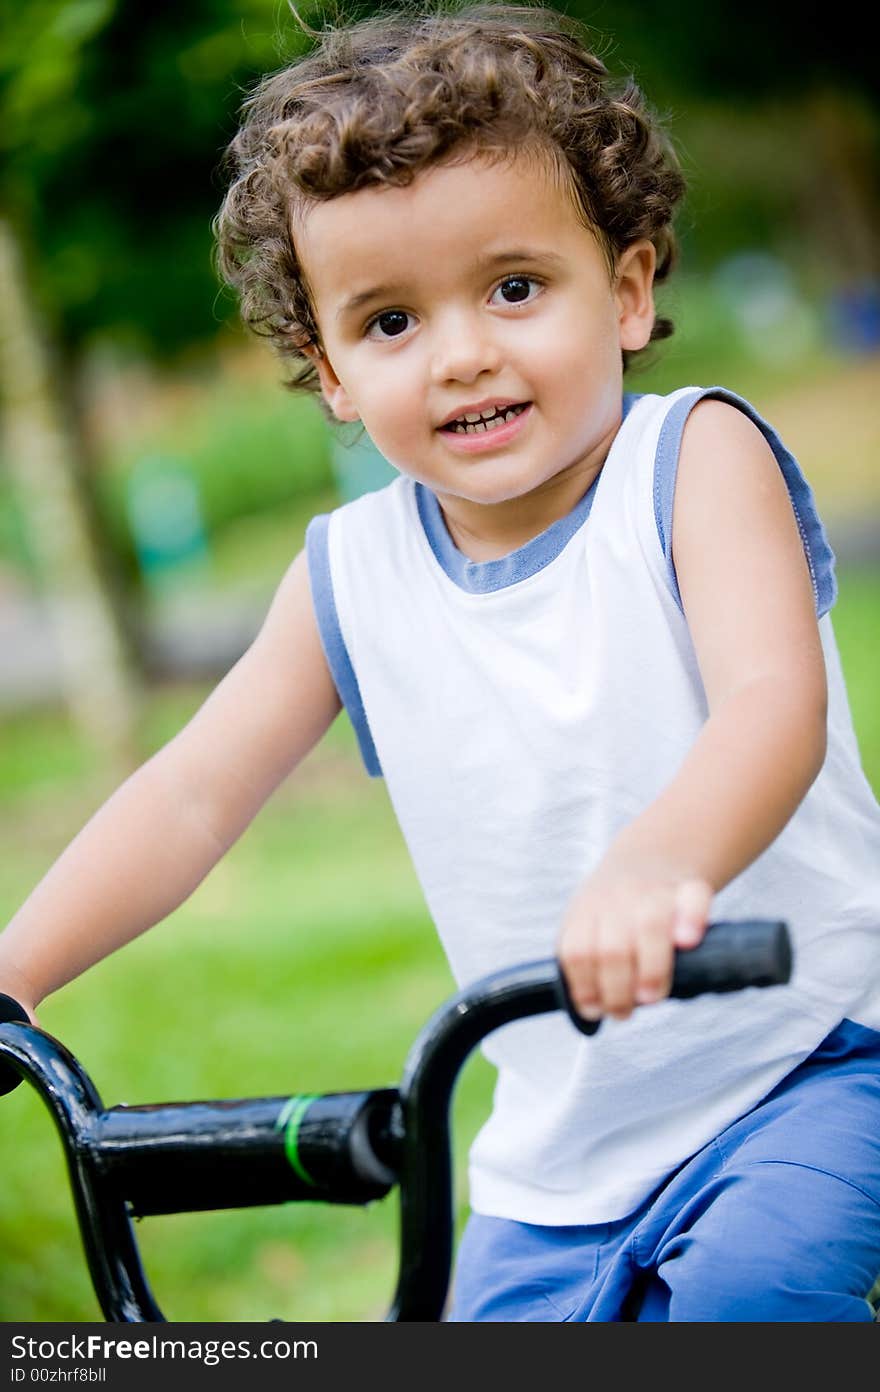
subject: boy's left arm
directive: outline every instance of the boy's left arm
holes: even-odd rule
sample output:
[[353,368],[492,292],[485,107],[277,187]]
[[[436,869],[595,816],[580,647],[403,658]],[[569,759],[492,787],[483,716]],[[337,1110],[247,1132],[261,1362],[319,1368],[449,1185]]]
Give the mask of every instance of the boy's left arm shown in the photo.
[[709,706],[709,717],[677,774],[660,796],[615,839],[603,860],[576,893],[567,912],[557,949],[573,1001],[587,1019],[607,1014],[626,1019],[635,1004],[662,998],[669,991],[674,949],[694,946],[706,932],[712,897],[754,861],[782,831],[820,771],[826,750],[827,684],[811,578],[788,491],[777,461],[759,430],[742,412],[722,401],[706,399],[694,407],[684,431],[674,498],[673,557],[683,605]]

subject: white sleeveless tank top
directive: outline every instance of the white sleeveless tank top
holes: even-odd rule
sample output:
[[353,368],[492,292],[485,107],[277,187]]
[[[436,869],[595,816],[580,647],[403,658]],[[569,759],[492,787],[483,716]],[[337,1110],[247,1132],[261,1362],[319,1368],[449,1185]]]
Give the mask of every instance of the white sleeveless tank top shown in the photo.
[[783,472],[809,563],[828,675],[828,742],[825,766],[776,842],[712,900],[711,918],[781,918],[790,925],[795,963],[790,985],[652,1005],[586,1039],[561,1012],[507,1025],[486,1039],[483,1052],[498,1069],[493,1111],[470,1151],[470,1200],[475,1212],[539,1224],[585,1224],[615,1220],[635,1208],[668,1173],[772,1089],[844,1018],[880,1030],[880,809],[862,769],[830,615],[836,592],[833,558],[807,481],[774,432],[745,401],[721,388],[686,388],[667,396],[626,397],[624,420],[598,478],[571,513],[508,557],[473,563],[454,547],[434,494],[406,476],[311,522],[307,541],[314,606],[330,669],[354,726],[368,773],[382,775],[458,985],[513,964],[552,955],[568,901],[616,836],[673,779],[709,712],[672,565],[672,504],[681,435],[690,409],[707,394],[734,403],[762,429]]

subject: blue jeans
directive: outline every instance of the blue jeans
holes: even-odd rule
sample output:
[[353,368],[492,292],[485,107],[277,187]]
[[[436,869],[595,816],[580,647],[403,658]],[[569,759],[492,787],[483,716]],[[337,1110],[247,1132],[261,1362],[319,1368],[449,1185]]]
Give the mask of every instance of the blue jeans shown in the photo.
[[880,1271],[880,1033],[845,1020],[751,1112],[738,1120],[683,1165],[636,1212],[614,1222],[583,1226],[545,1227],[476,1214],[470,1217],[458,1251],[451,1321],[616,1321],[853,1322],[875,1318],[867,1297]]

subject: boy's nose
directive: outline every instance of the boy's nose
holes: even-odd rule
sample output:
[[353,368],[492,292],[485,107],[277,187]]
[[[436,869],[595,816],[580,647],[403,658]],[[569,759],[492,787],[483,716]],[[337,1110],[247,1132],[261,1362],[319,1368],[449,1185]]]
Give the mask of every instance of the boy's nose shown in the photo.
[[447,326],[443,333],[437,337],[432,356],[432,375],[435,382],[444,382],[455,380],[464,383],[471,383],[485,371],[497,371],[501,364],[500,350],[491,333],[486,331],[486,327],[475,323],[473,319],[466,320],[462,317]]

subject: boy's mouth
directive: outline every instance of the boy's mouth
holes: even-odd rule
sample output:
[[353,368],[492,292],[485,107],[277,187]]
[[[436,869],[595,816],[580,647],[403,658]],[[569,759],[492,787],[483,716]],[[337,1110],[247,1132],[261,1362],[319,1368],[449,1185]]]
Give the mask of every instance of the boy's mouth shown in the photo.
[[531,403],[526,402],[517,404],[471,413],[451,421],[439,428],[449,433],[474,435],[488,433],[507,424],[527,409]]

